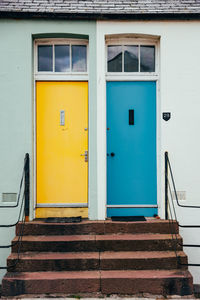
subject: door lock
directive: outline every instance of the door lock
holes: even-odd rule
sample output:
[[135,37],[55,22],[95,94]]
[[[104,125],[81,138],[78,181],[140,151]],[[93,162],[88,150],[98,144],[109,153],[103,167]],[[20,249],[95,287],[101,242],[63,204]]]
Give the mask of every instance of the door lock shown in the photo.
[[85,162],[88,162],[88,151],[86,149],[85,153],[80,155],[80,156],[84,156],[85,158]]

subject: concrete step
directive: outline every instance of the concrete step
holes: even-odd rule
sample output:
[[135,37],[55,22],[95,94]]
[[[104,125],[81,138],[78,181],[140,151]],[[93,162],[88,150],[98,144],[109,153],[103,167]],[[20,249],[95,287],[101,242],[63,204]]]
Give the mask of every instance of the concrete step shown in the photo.
[[[66,253],[48,252],[43,253],[37,252],[28,252],[20,254],[20,261],[16,264],[18,257],[17,253],[12,253],[8,258],[7,263],[10,272],[22,272],[57,271],[68,271],[91,270],[125,270],[132,269],[136,270],[159,269],[171,269],[180,268],[176,255],[173,251],[144,251],[128,252],[130,251],[117,252],[111,251],[113,252],[70,252]],[[177,252],[180,263],[185,264],[187,263],[187,257],[184,252],[181,251]],[[186,269],[186,266],[182,266],[181,269]],[[11,266],[15,266],[12,269]]]
[[129,271],[116,270],[114,271],[98,271],[62,272],[28,272],[14,273],[10,272],[5,275],[2,284],[2,295],[7,297],[16,295],[61,293],[69,294],[86,293],[93,293],[97,292],[108,295],[111,294],[128,294],[149,293],[153,295],[191,295],[193,291],[192,288],[192,278],[189,272],[184,270],[161,270]]
[[[80,223],[64,223],[66,224],[58,223],[45,223],[44,221],[40,221],[36,220],[31,222],[26,223],[24,229],[24,235],[76,235],[101,234],[124,233],[160,233],[167,234],[172,232],[178,233],[178,224],[174,220],[173,225],[169,226],[169,221],[156,219],[147,218],[147,221],[143,222],[112,222],[111,220],[101,221],[92,221],[84,220]],[[19,235],[20,231],[21,224],[19,223],[16,227],[16,235]]]
[[[171,234],[110,234],[108,235],[76,235],[54,236],[24,236],[23,241],[21,247],[21,252],[33,251],[42,252],[79,252],[84,251],[88,252],[101,251],[164,251],[177,249],[178,250],[182,250],[182,239],[178,234],[177,236],[178,242],[181,244],[177,244],[172,238]],[[18,244],[15,243],[19,237],[15,237],[15,239],[11,242],[13,243],[12,252],[17,252],[18,248]]]

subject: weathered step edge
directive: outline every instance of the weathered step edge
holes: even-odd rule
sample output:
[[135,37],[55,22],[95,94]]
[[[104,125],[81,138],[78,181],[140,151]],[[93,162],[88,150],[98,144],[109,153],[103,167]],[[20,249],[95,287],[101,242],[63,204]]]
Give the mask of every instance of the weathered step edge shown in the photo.
[[181,295],[181,296],[193,294],[192,277],[188,271],[179,271],[175,270],[169,271],[159,271],[155,270],[145,271],[123,271],[118,270],[114,271],[105,271],[59,272],[12,273],[7,273],[4,278],[2,284],[2,296],[12,296],[24,294],[24,295],[29,294],[64,293],[68,294],[71,293],[75,294],[80,293],[91,293],[100,292],[103,294],[129,294],[134,295],[140,293],[148,293],[154,295]]
[[[125,234],[123,235],[100,235],[92,236],[90,235],[84,236],[27,236],[23,237],[21,248],[21,252],[35,251],[40,252],[79,252],[84,251],[88,252],[105,251],[164,251],[169,250],[174,251],[175,247],[178,250],[182,250],[182,238],[177,234],[177,239],[178,243],[173,239],[171,235],[163,234],[145,234],[135,235]],[[16,236],[12,242],[13,246],[12,248],[12,252],[18,252],[18,245],[14,243],[18,240]]]
[[141,252],[94,252],[58,253],[52,252],[42,253],[35,252],[22,253],[18,262],[18,256],[16,253],[12,253],[7,260],[7,264],[9,272],[30,272],[53,271],[68,271],[105,270],[140,270],[161,269],[166,270],[178,268],[184,269],[188,268],[185,266],[181,266],[181,264],[187,264],[187,257],[184,252],[177,252],[178,260],[175,253],[171,251],[171,252],[160,251],[148,252],[145,251]]
[[193,294],[193,282],[191,274],[187,271],[169,270],[146,270],[144,271],[101,271],[101,289],[102,293],[107,294],[119,294],[121,293],[134,294],[136,290],[139,293],[145,293],[161,295],[179,295],[184,296]]
[[[112,222],[111,220],[101,221],[89,221],[85,220],[80,223],[68,223],[64,224],[60,223],[47,223],[40,221],[35,220],[31,222],[26,223],[24,227],[23,235],[78,235],[82,234],[85,235],[91,234],[95,234],[130,233],[161,233],[166,234],[171,233],[178,233],[179,231],[178,224],[175,220],[170,226],[169,221],[165,220],[150,219],[145,222]],[[16,235],[19,235],[21,230],[21,222],[16,227]]]

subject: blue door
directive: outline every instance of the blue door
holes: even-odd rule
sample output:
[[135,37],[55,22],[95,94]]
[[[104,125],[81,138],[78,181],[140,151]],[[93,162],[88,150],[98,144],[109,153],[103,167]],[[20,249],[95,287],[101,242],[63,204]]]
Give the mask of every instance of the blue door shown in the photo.
[[144,82],[108,82],[107,85],[107,207],[107,216],[152,216],[157,213],[157,186],[156,163],[156,82],[152,81]]

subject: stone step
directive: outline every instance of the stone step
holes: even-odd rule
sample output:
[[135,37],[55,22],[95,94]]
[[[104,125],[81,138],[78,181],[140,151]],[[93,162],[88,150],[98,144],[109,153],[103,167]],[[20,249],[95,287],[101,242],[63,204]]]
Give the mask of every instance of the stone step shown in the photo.
[[[16,264],[18,257],[17,253],[12,253],[8,258],[7,263],[10,272],[24,272],[57,271],[65,271],[94,270],[124,270],[133,269],[137,270],[158,269],[171,269],[180,268],[176,255],[173,251],[144,251],[128,252],[130,251],[117,252],[111,251],[113,252],[71,252],[65,253],[47,252],[43,253],[37,252],[28,252],[20,254],[20,261]],[[176,253],[179,258],[179,262],[183,264],[187,264],[187,257],[184,252],[181,251]],[[183,270],[187,266],[181,266]],[[11,266],[16,266],[12,268]]]
[[187,269],[187,266],[182,266],[179,264],[187,264],[187,257],[184,252],[180,251],[177,252],[178,260],[174,251],[139,251],[131,252],[127,251],[121,252],[122,251],[116,252],[109,252],[107,251],[100,253],[100,269],[103,270],[148,270],[153,269],[151,270],[161,269],[165,270],[178,268]]
[[[40,221],[36,220],[25,224],[23,234],[26,235],[76,235],[101,234],[124,233],[158,233],[168,234],[172,232],[177,233],[179,230],[177,222],[173,221],[173,225],[169,225],[169,221],[156,219],[148,219],[144,222],[112,222],[111,220],[101,221],[92,221],[84,220],[80,223],[45,223],[44,221]],[[16,227],[16,234],[19,235],[21,227],[20,222]]]
[[[20,254],[20,259],[15,267],[9,269],[9,271],[16,272],[23,272],[56,271],[65,271],[94,270],[99,270],[99,252],[69,252],[65,253],[55,252],[26,252]],[[15,265],[18,257],[17,253],[13,253],[7,258],[7,263],[8,267],[14,265]]]
[[47,294],[63,293],[68,294],[87,293],[101,293],[105,295],[114,294],[130,294],[149,293],[153,295],[190,295],[193,293],[192,286],[192,278],[189,272],[185,270],[157,270],[129,271],[116,270],[114,271],[94,271],[64,272],[28,272],[14,273],[10,272],[5,275],[2,284],[2,296],[11,296],[31,294]]
[[131,294],[146,293],[154,295],[180,295],[182,296],[187,295],[191,295],[193,292],[192,278],[191,274],[187,271],[177,270],[144,270],[136,271],[130,270],[126,271],[118,270],[113,271],[101,271],[101,292],[104,294]]
[[[182,238],[177,234],[178,245],[172,238],[171,234],[111,234],[109,235],[76,235],[54,236],[24,236],[23,241],[21,247],[21,252],[33,251],[42,252],[79,252],[84,251],[88,252],[101,251],[164,251],[177,249],[178,250],[182,250]],[[15,237],[15,239],[11,242],[13,243],[12,252],[18,252],[18,244],[15,244],[19,237]]]

